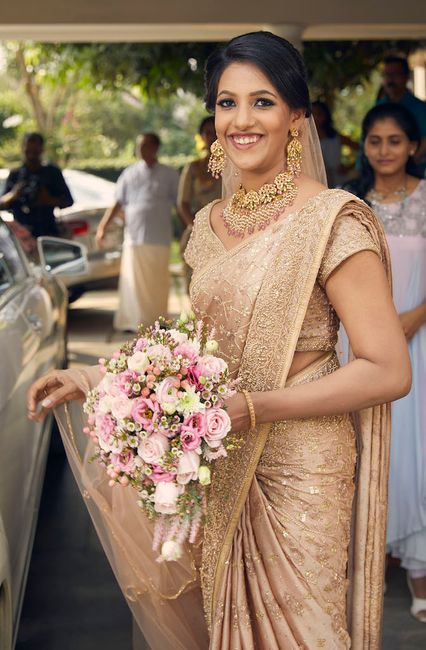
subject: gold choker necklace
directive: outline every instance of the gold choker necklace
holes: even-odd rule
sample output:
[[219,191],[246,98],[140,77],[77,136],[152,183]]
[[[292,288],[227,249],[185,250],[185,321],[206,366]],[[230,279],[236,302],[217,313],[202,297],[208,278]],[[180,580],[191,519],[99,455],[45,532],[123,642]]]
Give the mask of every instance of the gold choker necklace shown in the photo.
[[222,212],[222,217],[228,235],[235,237],[242,238],[247,234],[252,234],[257,230],[264,230],[272,221],[276,221],[285,208],[293,203],[297,195],[297,187],[294,181],[294,172],[280,172],[272,183],[265,184],[257,190],[246,191],[242,186],[233,194],[228,204]]

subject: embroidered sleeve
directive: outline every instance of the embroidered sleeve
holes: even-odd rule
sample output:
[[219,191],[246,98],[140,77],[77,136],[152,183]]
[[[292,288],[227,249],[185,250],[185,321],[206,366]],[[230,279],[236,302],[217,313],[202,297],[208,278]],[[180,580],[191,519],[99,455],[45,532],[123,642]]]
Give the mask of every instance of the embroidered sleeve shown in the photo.
[[356,253],[365,250],[371,250],[380,256],[379,249],[367,229],[356,217],[346,213],[346,214],[337,217],[332,229],[322,261],[318,275],[318,283],[324,288],[327,280],[333,271],[344,261]]

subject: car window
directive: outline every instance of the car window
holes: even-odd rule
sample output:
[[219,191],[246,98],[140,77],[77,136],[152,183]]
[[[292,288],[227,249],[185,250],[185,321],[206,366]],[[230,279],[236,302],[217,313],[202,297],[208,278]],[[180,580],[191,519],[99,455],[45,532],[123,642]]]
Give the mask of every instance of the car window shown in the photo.
[[18,282],[24,280],[27,275],[27,270],[14,240],[8,228],[4,223],[0,222],[0,294]]

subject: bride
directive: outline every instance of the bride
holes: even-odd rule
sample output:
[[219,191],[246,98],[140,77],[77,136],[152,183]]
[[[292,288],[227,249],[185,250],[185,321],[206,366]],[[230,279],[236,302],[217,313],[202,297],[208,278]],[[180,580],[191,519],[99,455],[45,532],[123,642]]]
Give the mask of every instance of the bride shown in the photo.
[[[184,257],[193,270],[191,297],[195,313],[215,326],[221,352],[243,389],[226,403],[234,431],[242,431],[243,447],[215,464],[203,537],[196,552],[188,551],[179,562],[157,564],[151,550],[152,528],[139,511],[130,488],[109,489],[102,470],[89,462],[91,447],[81,449],[81,399],[99,379],[97,368],[50,372],[35,383],[28,396],[29,416],[38,420],[54,407],[74,472],[112,565],[138,625],[152,649],[271,650],[331,649],[378,650],[380,646],[389,445],[389,409],[385,404],[406,394],[410,386],[410,364],[404,337],[391,297],[388,253],[382,228],[367,205],[343,190],[327,190],[318,139],[310,116],[310,102],[302,58],[290,43],[265,31],[238,36],[210,57],[206,66],[206,106],[214,112],[218,141],[212,146],[211,167],[215,174],[223,173],[225,197],[200,210]],[[340,368],[334,351],[340,319],[349,335],[353,361]]]

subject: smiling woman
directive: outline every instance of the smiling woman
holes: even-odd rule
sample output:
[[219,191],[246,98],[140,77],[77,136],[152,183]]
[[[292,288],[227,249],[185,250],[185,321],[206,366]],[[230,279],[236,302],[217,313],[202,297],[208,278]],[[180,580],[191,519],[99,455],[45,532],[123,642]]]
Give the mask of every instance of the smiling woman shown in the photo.
[[[195,314],[215,328],[220,352],[242,391],[225,402],[234,432],[239,432],[243,447],[216,462],[208,497],[202,539],[202,558],[189,551],[170,567],[151,562],[152,529],[148,523],[135,516],[134,495],[128,490],[109,490],[96,468],[72,449],[78,422],[62,417],[62,432],[75,473],[117,576],[139,626],[151,648],[161,650],[301,649],[326,647],[335,650],[380,650],[389,440],[387,403],[409,391],[410,365],[403,333],[392,303],[389,286],[389,258],[383,230],[368,205],[344,191],[326,189],[319,144],[310,115],[310,102],[302,59],[291,43],[265,31],[237,37],[213,54],[206,64],[206,106],[214,111],[218,139],[212,147],[213,169],[223,171],[225,199],[214,201],[198,212],[184,257],[193,270],[190,292]],[[29,416],[41,419],[48,410],[87,392],[101,378],[96,369],[43,376],[29,393]],[[340,318],[348,333],[355,360],[340,369],[335,350]],[[45,388],[50,395],[36,412]]]

